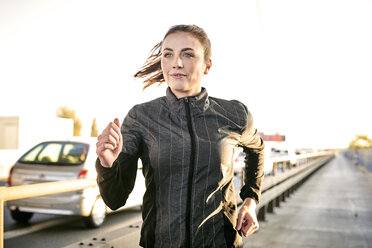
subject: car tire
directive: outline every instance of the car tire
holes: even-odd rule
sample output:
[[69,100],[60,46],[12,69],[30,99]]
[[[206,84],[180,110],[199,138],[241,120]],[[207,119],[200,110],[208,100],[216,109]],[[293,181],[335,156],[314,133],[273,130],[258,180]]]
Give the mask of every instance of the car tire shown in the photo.
[[100,227],[103,223],[105,219],[106,215],[106,206],[102,198],[97,198],[92,208],[91,214],[85,219],[85,223],[88,228],[95,228]]
[[27,224],[33,215],[33,213],[27,212],[18,211],[20,210],[18,208],[14,210],[10,210],[11,216],[17,223],[22,224]]

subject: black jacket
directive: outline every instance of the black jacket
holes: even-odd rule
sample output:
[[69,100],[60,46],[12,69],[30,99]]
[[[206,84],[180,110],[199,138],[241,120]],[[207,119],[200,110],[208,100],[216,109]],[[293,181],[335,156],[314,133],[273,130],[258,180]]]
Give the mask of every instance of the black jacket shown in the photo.
[[261,184],[263,179],[263,155],[264,143],[254,128],[252,117],[246,106],[237,101],[230,101],[209,97],[205,88],[198,96],[177,99],[168,87],[166,96],[135,106],[130,110],[121,127],[123,138],[123,150],[111,168],[103,168],[97,160],[98,183],[102,197],[107,205],[112,209],[116,209],[124,205],[135,184],[138,157],[142,160],[144,176],[147,188],[143,200],[143,221],[140,245],[146,247],[235,247],[242,244],[241,238],[234,228],[236,224],[236,202],[233,183],[233,152],[235,147],[242,146],[246,154],[245,183],[240,192],[241,199],[249,197],[259,201]]

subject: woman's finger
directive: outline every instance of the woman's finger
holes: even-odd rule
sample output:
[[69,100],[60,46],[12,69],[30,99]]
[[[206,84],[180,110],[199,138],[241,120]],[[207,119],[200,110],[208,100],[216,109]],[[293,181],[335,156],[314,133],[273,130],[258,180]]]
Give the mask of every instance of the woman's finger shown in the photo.
[[258,224],[254,222],[249,222],[251,223],[246,226],[245,226],[244,230],[245,229],[243,232],[245,237],[249,236],[254,233],[254,232],[258,230]]
[[108,149],[113,151],[114,150],[116,149],[116,146],[115,146],[110,143],[107,143],[103,144],[104,149]]
[[238,214],[237,224],[236,228],[237,230],[241,230],[244,223],[245,215],[245,211],[242,210],[244,209],[240,209],[239,213]]
[[114,139],[115,143],[119,143],[120,141],[120,137],[118,133],[113,129],[110,129],[109,137],[111,142],[113,138],[113,141]]
[[116,144],[116,140],[113,138],[109,138],[111,137],[106,135],[102,135],[97,139],[96,146],[97,148],[107,143],[112,143],[112,145],[115,145]]

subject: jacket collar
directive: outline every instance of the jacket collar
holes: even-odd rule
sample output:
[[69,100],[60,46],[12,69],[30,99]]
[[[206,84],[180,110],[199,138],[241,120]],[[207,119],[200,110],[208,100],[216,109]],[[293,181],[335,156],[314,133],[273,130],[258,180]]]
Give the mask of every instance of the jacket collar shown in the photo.
[[210,104],[209,97],[206,89],[202,88],[200,93],[196,96],[186,97],[178,99],[174,94],[168,86],[166,93],[166,101],[172,112],[175,112],[179,114],[185,115],[185,102],[188,101],[191,107],[192,111],[193,114],[205,112],[208,108]]

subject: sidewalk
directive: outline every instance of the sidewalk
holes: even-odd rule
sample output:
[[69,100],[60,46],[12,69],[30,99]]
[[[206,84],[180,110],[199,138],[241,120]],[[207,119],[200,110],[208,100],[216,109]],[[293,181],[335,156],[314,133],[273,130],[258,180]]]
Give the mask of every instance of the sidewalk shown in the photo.
[[290,247],[322,247],[326,248],[335,247],[339,248],[344,247],[372,247],[372,184],[371,175],[352,164],[341,155],[338,155],[306,181],[305,183],[278,208],[274,208],[275,214],[267,214],[267,221],[260,223],[260,230],[248,238],[244,238],[244,248],[257,247],[271,247],[275,248]]

